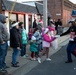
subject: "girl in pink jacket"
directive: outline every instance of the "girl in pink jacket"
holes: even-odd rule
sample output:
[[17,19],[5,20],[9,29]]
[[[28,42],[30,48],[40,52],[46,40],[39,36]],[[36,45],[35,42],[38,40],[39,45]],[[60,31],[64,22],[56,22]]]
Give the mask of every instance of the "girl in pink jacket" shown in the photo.
[[43,38],[43,50],[41,54],[40,53],[40,58],[45,52],[46,56],[46,60],[48,61],[52,61],[51,60],[49,57],[49,50],[51,42],[56,38],[50,36],[49,31],[48,27],[47,29],[46,27],[42,36]]

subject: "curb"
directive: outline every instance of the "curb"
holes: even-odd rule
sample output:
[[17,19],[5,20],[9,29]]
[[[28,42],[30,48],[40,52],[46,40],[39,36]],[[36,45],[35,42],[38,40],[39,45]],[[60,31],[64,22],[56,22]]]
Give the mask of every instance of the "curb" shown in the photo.
[[[27,60],[29,59],[25,58],[27,59],[21,59],[23,58],[19,57],[20,65],[22,65],[18,68],[15,68],[11,67],[8,69],[7,70],[10,74],[15,75],[23,75],[27,73],[32,70],[32,69],[38,65],[40,64],[36,61]],[[58,40],[58,49],[56,49],[56,50],[51,47],[49,53],[50,56],[54,54],[55,53],[60,50],[60,49],[63,45],[64,42],[66,43],[64,45],[67,44],[67,40],[69,37],[69,35],[64,36],[59,38],[57,38]],[[10,60],[12,55],[11,53],[9,57],[9,54],[7,57],[8,60],[7,61],[9,60],[10,62],[9,58]],[[42,63],[45,59],[45,56],[42,56]],[[8,64],[9,65],[10,65],[9,61]],[[12,52],[8,52],[10,53]],[[29,49],[28,48],[28,50],[29,50]]]

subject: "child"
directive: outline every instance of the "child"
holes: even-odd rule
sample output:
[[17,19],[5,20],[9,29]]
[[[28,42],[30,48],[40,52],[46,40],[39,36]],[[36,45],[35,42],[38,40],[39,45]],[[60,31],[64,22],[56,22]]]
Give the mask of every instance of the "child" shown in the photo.
[[31,27],[28,34],[28,40],[32,40],[31,39],[33,32]]
[[45,30],[43,34],[43,50],[41,54],[40,53],[40,58],[45,52],[46,54],[46,59],[47,61],[51,61],[51,59],[49,57],[49,50],[51,42],[56,38],[51,37],[49,33],[49,29],[47,28],[45,28]]
[[38,53],[38,46],[36,42],[36,38],[33,36],[32,36],[30,45],[31,57],[32,60],[36,60],[37,57],[38,62],[41,63]]
[[36,60],[35,55],[35,54],[38,50],[38,45],[36,43],[36,38],[33,36],[32,36],[30,45],[31,57],[32,60]]

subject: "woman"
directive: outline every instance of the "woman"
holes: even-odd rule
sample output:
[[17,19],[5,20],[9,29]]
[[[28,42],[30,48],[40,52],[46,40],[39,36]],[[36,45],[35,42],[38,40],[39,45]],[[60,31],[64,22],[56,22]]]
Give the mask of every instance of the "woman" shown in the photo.
[[19,67],[17,60],[18,55],[20,50],[21,50],[21,36],[19,32],[19,25],[18,27],[19,22],[17,22],[13,24],[11,29],[10,32],[10,45],[13,49],[12,58],[12,67]]
[[71,53],[72,54],[75,56],[76,56],[76,54],[74,54],[74,50],[76,47],[76,22],[72,22],[72,24],[68,30],[64,33],[59,36],[61,36],[65,35],[69,33],[70,33],[70,37],[69,42],[67,48],[67,61],[64,63],[71,63],[72,61]]

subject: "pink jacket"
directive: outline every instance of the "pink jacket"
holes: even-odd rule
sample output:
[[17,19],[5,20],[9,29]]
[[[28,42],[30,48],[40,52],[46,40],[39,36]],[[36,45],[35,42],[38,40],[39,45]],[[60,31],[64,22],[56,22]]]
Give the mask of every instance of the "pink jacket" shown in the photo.
[[55,31],[55,27],[48,26],[49,31]]
[[43,34],[43,40],[47,42],[51,42],[56,38],[53,38],[47,34]]

